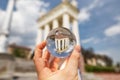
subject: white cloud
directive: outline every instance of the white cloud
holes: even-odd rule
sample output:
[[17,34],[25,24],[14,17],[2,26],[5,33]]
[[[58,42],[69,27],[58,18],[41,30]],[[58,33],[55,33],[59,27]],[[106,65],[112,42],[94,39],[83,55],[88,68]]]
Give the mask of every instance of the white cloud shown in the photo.
[[113,36],[120,35],[120,23],[117,24],[112,26],[108,28],[104,31],[105,35],[109,37]]
[[93,9],[97,6],[98,6],[99,3],[100,5],[100,0],[94,0],[93,3],[88,6],[88,10],[92,10]]
[[22,39],[18,36],[14,36],[9,38],[10,42],[10,44],[13,43],[21,43],[22,41]]
[[80,13],[79,14],[79,21],[81,22],[88,21],[90,18],[90,14],[88,10],[86,9],[81,9]]
[[86,39],[85,39],[81,41],[84,45],[85,44],[92,42],[90,43],[96,44],[100,42],[101,40],[97,38],[91,37]]
[[115,17],[115,21],[116,20],[120,22],[120,16],[116,16],[118,17]]
[[113,19],[119,23],[116,24],[111,26],[104,31],[104,34],[109,37],[113,36],[120,35],[120,16],[118,16]]
[[22,0],[18,0],[16,4],[17,11],[15,12],[14,12],[12,24],[12,30],[14,31],[18,31],[19,28],[19,32],[22,33],[26,33],[27,30],[27,32],[30,31],[35,31],[36,29],[35,25],[38,18],[39,16],[40,18],[40,11],[42,10],[46,11],[45,7],[46,5],[47,7],[48,3],[44,3],[43,1],[35,0],[34,1],[30,0],[25,0],[27,1]]
[[81,41],[83,44],[89,43],[90,42],[94,40],[94,38],[92,36],[91,38],[85,39]]
[[[28,46],[30,45],[31,46],[35,44],[35,41],[37,32],[37,28],[36,26],[37,20],[41,15],[42,12],[47,12],[47,8],[49,5],[49,3],[45,3],[44,1],[40,0],[17,0],[15,7],[16,5],[16,11],[13,12],[13,16],[11,30],[11,34],[9,39],[9,43],[16,42],[17,44],[21,44],[22,42],[22,46],[24,44]],[[5,11],[1,10],[0,11],[0,26],[3,20],[4,19],[2,15],[6,14],[5,13]]]
[[[20,43],[27,45],[32,46],[31,44],[32,42],[34,46],[35,42],[35,41],[37,33],[36,33],[38,28],[36,27],[37,19],[42,15],[39,13],[44,12],[45,12],[48,10],[45,8],[49,6],[49,3],[46,3],[42,1],[36,0],[32,1],[34,0],[24,0],[26,1],[22,0],[18,0],[16,4],[16,8],[17,10],[18,11],[14,12],[12,24],[12,30],[11,28],[13,35],[12,37],[11,35],[12,39],[11,41],[10,39],[10,44],[12,40],[14,40],[15,37],[13,36],[18,36],[22,39],[21,40],[18,38],[20,41],[17,43],[21,44]],[[18,35],[15,34],[17,33]]]
[[110,51],[105,50],[103,51],[99,50],[101,51],[95,51],[95,53],[103,55],[105,54],[108,55],[110,54]]
[[82,22],[88,21],[90,19],[91,15],[90,11],[93,10],[97,5],[98,7],[98,3],[100,3],[100,0],[94,0],[90,5],[81,9],[78,17],[79,17],[79,21]]

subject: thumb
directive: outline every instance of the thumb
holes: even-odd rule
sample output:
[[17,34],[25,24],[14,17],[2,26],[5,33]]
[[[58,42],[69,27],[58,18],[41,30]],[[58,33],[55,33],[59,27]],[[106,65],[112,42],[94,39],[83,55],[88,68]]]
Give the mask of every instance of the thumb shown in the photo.
[[75,46],[75,47],[70,57],[69,58],[66,66],[65,69],[71,71],[72,69],[72,73],[73,72],[78,70],[78,64],[79,66],[78,62],[79,64],[80,54],[80,50],[81,52],[80,46]]

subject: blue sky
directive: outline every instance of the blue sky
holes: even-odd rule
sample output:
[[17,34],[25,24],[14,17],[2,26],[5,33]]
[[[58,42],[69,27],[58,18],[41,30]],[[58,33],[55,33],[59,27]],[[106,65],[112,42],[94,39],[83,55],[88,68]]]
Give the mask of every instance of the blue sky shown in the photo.
[[[79,29],[81,44],[84,48],[88,48],[91,47],[95,50],[96,54],[105,54],[110,56],[116,62],[120,61],[120,20],[120,0],[77,0],[78,2],[78,9],[80,10],[79,17]],[[37,29],[36,24],[36,20],[44,13],[50,10],[59,4],[60,4],[61,0],[33,0],[18,0],[18,1],[16,4],[16,9],[14,12],[12,23],[11,32],[11,34],[9,38],[9,43],[11,43],[15,42],[15,43],[23,45],[32,47],[35,45],[36,35],[37,35],[36,31]],[[5,11],[7,4],[8,0],[0,0],[0,27],[1,27],[4,20],[5,15]]]

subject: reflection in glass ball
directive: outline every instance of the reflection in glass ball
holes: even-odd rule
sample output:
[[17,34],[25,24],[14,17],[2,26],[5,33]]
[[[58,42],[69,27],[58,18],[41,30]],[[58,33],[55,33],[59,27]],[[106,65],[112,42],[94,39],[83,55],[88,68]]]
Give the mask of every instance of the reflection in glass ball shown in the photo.
[[70,54],[73,50],[76,43],[76,39],[74,35],[71,31],[66,28],[62,27],[58,27],[60,28],[56,28],[50,31],[47,37],[47,48],[48,50],[53,56],[63,58],[69,56]]

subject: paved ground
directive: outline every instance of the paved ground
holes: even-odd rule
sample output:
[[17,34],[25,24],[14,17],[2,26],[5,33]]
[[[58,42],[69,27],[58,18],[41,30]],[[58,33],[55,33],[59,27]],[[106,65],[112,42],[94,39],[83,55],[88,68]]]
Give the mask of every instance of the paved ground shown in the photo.
[[16,73],[13,75],[18,76],[20,77],[15,77],[17,78],[13,80],[37,80],[37,76],[36,72],[32,73]]
[[96,76],[101,77],[105,80],[120,80],[120,72],[119,74],[111,73],[95,73]]
[[[108,73],[85,73],[83,77],[84,77],[83,80],[120,80],[120,74]],[[13,80],[37,80],[37,76],[36,72],[32,73],[15,73],[14,76],[15,76],[14,79],[10,79]],[[4,79],[7,80],[11,80],[9,79]],[[2,79],[0,79],[0,80],[4,80]]]

